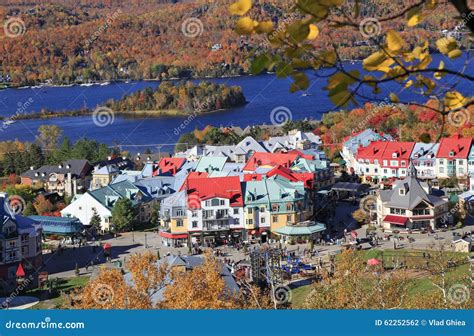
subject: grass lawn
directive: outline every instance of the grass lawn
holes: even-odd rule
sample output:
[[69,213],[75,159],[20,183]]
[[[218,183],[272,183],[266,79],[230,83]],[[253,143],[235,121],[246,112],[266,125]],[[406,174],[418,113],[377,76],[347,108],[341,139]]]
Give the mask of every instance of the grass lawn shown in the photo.
[[[299,309],[303,308],[304,301],[313,288],[313,285],[305,285],[292,289],[292,309]],[[446,275],[446,279],[447,283],[466,282],[467,277],[469,274],[469,265],[468,263],[452,268]],[[413,278],[413,286],[408,291],[409,294],[414,294],[427,293],[437,289],[431,282],[429,279],[422,275],[418,278]],[[425,251],[407,250],[384,250],[391,255],[398,255],[403,256],[415,255]],[[367,260],[373,258],[380,258],[382,254],[380,250],[368,250],[366,251],[361,251],[364,255],[364,259]],[[449,254],[455,256],[467,256],[467,253],[447,252]]]
[[67,292],[75,288],[81,287],[85,286],[89,279],[89,276],[81,276],[65,279],[58,279],[58,283],[57,287],[53,290],[50,296],[48,290],[41,290],[37,289],[29,291],[24,295],[27,295],[36,297],[41,301],[31,309],[57,309],[61,307],[63,303],[63,298],[60,294],[60,291]]

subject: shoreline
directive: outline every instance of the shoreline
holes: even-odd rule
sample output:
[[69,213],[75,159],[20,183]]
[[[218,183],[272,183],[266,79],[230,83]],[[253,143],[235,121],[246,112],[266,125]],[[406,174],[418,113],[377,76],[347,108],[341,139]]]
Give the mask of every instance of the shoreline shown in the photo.
[[[141,119],[145,117],[150,118],[180,117],[184,118],[192,116],[203,115],[225,112],[231,109],[245,106],[248,102],[244,104],[238,105],[225,108],[201,112],[192,111],[186,112],[183,110],[149,110],[151,111],[142,110],[126,112],[120,111],[112,111],[115,116],[120,116],[124,118],[135,119]],[[86,111],[60,111],[42,114],[40,113],[33,113],[23,114],[12,117],[6,117],[0,116],[0,122],[12,121],[14,122],[22,120],[45,120],[58,118],[81,117],[93,116],[94,110],[88,110]]]

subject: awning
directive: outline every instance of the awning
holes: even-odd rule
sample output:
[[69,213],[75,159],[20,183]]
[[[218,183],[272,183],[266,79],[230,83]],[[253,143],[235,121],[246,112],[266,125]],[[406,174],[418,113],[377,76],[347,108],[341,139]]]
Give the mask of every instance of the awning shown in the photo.
[[188,238],[188,235],[186,234],[174,234],[166,232],[161,231],[160,234],[161,237],[172,239],[184,239]]
[[401,225],[403,226],[407,224],[408,218],[407,217],[391,215],[387,215],[384,219],[383,221],[386,222],[388,222],[395,225]]
[[313,225],[304,226],[292,225],[288,225],[274,230],[274,233],[276,233],[280,235],[289,236],[309,236],[316,233],[324,231],[326,228],[325,224],[319,223],[314,222]]

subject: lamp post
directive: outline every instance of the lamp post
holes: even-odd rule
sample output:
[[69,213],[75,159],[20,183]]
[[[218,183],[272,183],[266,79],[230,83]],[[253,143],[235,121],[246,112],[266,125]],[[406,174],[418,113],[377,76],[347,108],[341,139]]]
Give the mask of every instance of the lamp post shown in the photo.
[[147,235],[146,232],[144,236],[145,240],[145,248],[148,248],[147,241]]

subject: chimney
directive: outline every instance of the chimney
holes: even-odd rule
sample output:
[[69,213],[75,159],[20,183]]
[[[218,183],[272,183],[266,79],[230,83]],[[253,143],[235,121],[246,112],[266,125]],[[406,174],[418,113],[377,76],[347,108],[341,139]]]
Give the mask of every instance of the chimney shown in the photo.
[[109,156],[107,158],[108,161],[112,160],[112,158],[113,157]]

